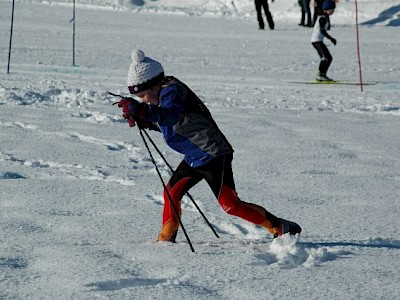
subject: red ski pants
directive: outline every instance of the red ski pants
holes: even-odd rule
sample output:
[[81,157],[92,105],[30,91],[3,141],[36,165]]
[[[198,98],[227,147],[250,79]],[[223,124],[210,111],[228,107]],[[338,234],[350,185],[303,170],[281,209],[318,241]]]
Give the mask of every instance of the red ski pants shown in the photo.
[[[203,179],[207,181],[222,208],[229,214],[236,216],[258,225],[265,227],[273,234],[279,225],[279,219],[275,216],[267,211],[261,206],[240,200],[236,192],[232,170],[232,161],[233,155],[229,154],[215,159],[204,166],[193,168],[189,166],[186,162],[182,161],[171,178],[164,191],[164,205],[162,223],[162,230],[158,240],[168,240],[171,236],[175,234],[179,227],[179,222],[176,213],[181,216],[181,200],[184,194],[192,187]],[[171,204],[172,200],[175,210]]]

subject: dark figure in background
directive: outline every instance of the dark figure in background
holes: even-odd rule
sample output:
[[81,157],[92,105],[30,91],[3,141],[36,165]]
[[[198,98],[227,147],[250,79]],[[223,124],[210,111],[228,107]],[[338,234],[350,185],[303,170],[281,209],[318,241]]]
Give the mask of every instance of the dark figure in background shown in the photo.
[[[299,25],[302,26],[311,27],[313,26],[311,22],[311,15],[310,4],[310,0],[300,0],[298,1],[301,8],[301,21]],[[306,24],[305,22],[306,20]]]
[[[274,22],[271,14],[269,10],[268,1],[269,0],[255,0],[255,6],[257,14],[257,18],[259,26],[259,29],[264,30],[265,26],[262,14],[262,8],[263,8],[265,13],[268,24],[271,30],[275,29],[274,28]],[[272,0],[273,3],[274,0]]]
[[303,0],[298,0],[298,4],[301,10],[301,20],[299,24],[297,25],[301,26],[304,26],[305,12],[303,8],[302,1]]
[[322,3],[325,1],[323,0],[314,0],[314,7],[313,20],[313,24],[314,26],[316,21],[318,17],[318,16],[323,14],[322,5]]

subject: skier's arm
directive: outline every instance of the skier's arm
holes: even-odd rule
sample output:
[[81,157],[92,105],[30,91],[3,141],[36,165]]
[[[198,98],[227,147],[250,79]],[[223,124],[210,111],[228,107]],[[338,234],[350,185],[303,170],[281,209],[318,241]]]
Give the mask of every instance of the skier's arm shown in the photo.
[[122,108],[123,112],[123,116],[128,122],[130,127],[134,127],[136,123],[142,128],[146,128],[153,130],[160,131],[156,123],[160,126],[173,126],[179,121],[182,110],[183,112],[184,96],[184,91],[182,87],[174,85],[172,85],[163,89],[160,94],[160,105],[147,104],[142,102],[140,102],[133,98],[123,98],[118,102],[118,106]]
[[320,18],[319,23],[320,21],[320,30],[321,34],[331,41],[335,46],[337,42],[331,35],[327,34],[329,33],[325,30],[325,27],[327,20],[324,18]]
[[157,122],[161,126],[173,126],[179,121],[181,112],[183,111],[184,99],[183,95],[183,91],[181,87],[176,85],[171,85],[163,89],[160,94],[160,99],[161,103],[159,106],[155,105],[149,105],[148,110],[147,116],[147,120],[151,122]]

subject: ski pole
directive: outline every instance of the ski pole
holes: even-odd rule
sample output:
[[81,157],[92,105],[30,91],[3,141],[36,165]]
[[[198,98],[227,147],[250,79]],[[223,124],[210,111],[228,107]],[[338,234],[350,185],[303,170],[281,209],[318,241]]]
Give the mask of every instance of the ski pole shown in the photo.
[[185,229],[180,217],[177,209],[173,202],[169,192],[167,188],[166,187],[165,183],[158,168],[155,160],[152,154],[143,134],[143,129],[139,128],[139,132],[142,139],[148,152],[157,172],[157,173],[165,191],[168,197],[168,199],[172,207],[177,218],[187,240],[192,252],[196,252],[195,251],[188,235]]
[[355,5],[356,23],[356,35],[357,51],[359,70],[359,75],[360,87],[362,93],[363,91],[363,85],[362,72],[360,52],[359,38],[358,19],[358,7],[357,0],[355,0]]
[[[147,143],[144,136],[142,131],[145,131],[143,130],[138,125],[139,132],[144,144],[155,167],[157,173],[162,184],[163,188],[167,195],[169,201],[177,218],[187,240],[192,252],[196,252],[195,251],[188,235],[179,215],[178,211],[172,200],[172,199],[167,189],[164,181],[158,168],[155,160]],[[109,92],[110,95],[119,97],[123,98],[123,96]],[[114,102],[112,105],[118,104],[118,102]]]
[[75,27],[76,21],[75,14],[76,16],[75,11],[75,0],[73,0],[73,16],[71,20],[69,21],[70,23],[73,22],[73,39],[72,43],[73,53],[73,64],[71,65],[76,66],[75,63]]
[[[208,220],[189,192],[186,192],[186,194],[195,206],[207,224],[213,232],[218,239],[219,237],[219,236],[215,230],[212,225]],[[149,135],[145,130],[143,130],[147,138],[151,143],[156,150],[159,155],[172,172],[174,172],[174,170],[163,155],[154,142]]]
[[10,72],[10,68],[11,56],[12,40],[13,32],[14,14],[15,0],[13,0],[12,5],[11,25],[10,33],[9,48],[8,58],[7,73],[8,75]]

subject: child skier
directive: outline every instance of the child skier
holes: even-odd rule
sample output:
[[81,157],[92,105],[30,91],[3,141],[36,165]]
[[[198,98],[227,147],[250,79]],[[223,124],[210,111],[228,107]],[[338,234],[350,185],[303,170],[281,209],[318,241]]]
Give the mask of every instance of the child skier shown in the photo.
[[142,129],[146,128],[161,131],[167,144],[177,152],[184,154],[184,158],[175,171],[166,186],[163,194],[164,200],[164,205],[162,221],[162,228],[157,240],[175,242],[179,224],[179,220],[170,202],[172,201],[179,215],[181,215],[181,199],[188,190],[203,179],[205,179],[224,210],[228,213],[264,227],[276,237],[288,233],[293,235],[302,232],[298,224],[277,217],[260,206],[242,201],[236,193],[232,169],[233,149],[213,119],[208,109],[192,90],[179,80],[171,76],[165,76],[163,67],[159,62],[145,56],[141,50],[134,50],[132,54],[132,62],[129,69],[127,83],[130,93],[140,98],[140,102],[132,98],[122,98],[117,105],[123,109],[123,116],[128,122],[130,127],[137,125]]
[[327,47],[323,41],[324,37],[328,38],[335,46],[338,41],[331,36],[326,32],[330,29],[330,20],[329,16],[333,14],[336,7],[335,1],[331,0],[325,0],[322,5],[323,14],[318,17],[315,23],[313,32],[311,40],[313,46],[317,51],[321,59],[319,67],[319,72],[316,78],[317,81],[334,81],[326,75],[330,65],[332,61],[332,57]]

